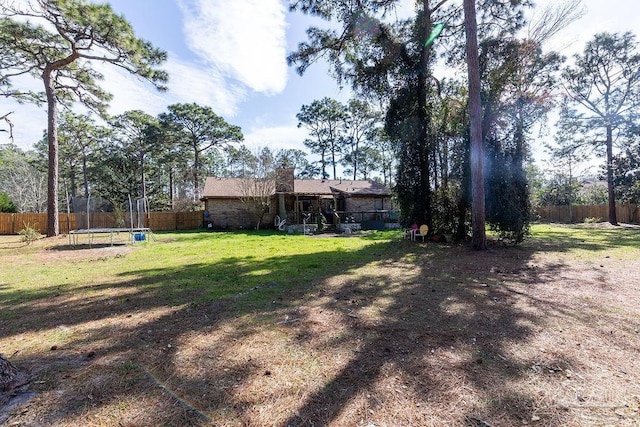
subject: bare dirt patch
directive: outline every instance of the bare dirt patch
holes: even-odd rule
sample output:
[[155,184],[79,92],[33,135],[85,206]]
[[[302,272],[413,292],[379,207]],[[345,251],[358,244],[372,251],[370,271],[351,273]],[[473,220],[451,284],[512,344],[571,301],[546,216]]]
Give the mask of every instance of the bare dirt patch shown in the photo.
[[[398,241],[381,250],[378,261],[354,264],[340,275],[321,277],[301,288],[273,287],[251,291],[269,293],[267,302],[246,304],[251,292],[221,301],[177,305],[124,286],[77,298],[61,313],[55,301],[39,301],[36,309],[28,311],[30,319],[14,318],[0,329],[0,346],[20,367],[31,372],[34,398],[11,413],[6,425],[71,425],[360,426],[502,426],[525,425],[552,426],[637,426],[640,419],[640,303],[640,264],[637,257],[612,255],[605,250],[584,257],[568,250],[547,248],[544,242],[531,242],[523,247],[474,252],[463,246],[444,246]],[[49,341],[53,329],[59,336],[57,343]],[[47,342],[33,344],[47,333]]]
[[110,258],[124,256],[133,250],[134,246],[118,243],[116,244],[100,244],[62,245],[58,245],[50,247],[40,256],[44,260],[53,260],[57,259],[74,260],[102,260]]
[[20,252],[27,247],[40,260],[45,261],[61,259],[72,260],[83,260],[100,259],[123,256],[132,251],[135,247],[118,240],[112,243],[103,241],[92,243],[83,240],[75,244],[66,236],[39,239],[28,245],[20,240],[19,236],[0,236],[0,254],[6,263],[12,260],[19,260],[21,256]]

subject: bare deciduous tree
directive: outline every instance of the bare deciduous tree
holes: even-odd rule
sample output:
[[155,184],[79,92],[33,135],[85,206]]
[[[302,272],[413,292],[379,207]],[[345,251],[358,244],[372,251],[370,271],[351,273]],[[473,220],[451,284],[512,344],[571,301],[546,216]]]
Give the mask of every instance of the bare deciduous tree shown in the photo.
[[256,224],[255,228],[259,230],[265,214],[268,212],[272,196],[275,194],[275,172],[274,168],[275,162],[273,155],[269,149],[265,147],[257,150],[253,155],[254,161],[249,165],[252,169],[250,174],[242,178],[239,183],[241,195],[240,200],[246,207],[248,211],[253,217]]
[[256,224],[255,228],[259,230],[261,226],[264,215],[268,212],[271,198],[274,193],[275,187],[275,183],[273,179],[269,177],[264,177],[260,178],[241,178],[239,184],[241,194],[240,201],[246,206],[247,210],[253,217]]

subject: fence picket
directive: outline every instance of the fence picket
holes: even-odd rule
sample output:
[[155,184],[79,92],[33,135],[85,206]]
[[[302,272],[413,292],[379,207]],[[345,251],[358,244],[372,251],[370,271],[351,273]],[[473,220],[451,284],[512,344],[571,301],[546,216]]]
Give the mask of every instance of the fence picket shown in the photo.
[[[202,226],[202,211],[196,211],[194,212],[150,212],[149,217],[150,221],[149,228],[154,231],[167,231],[196,229]],[[0,213],[0,235],[12,235],[16,234],[26,226],[30,226],[43,234],[46,233],[46,228],[47,222],[46,213]],[[113,214],[109,213],[92,214],[92,221],[91,228],[108,228],[116,226],[116,220]],[[59,229],[61,234],[67,234],[71,230],[76,229],[76,214],[59,213]]]
[[[571,223],[578,223],[583,222],[588,218],[598,219],[602,221],[608,221],[608,205],[573,205],[570,210],[568,206],[546,206],[538,207],[534,209],[540,220],[546,222]],[[640,207],[633,204],[618,204],[616,207],[616,214],[618,222],[625,223],[636,223],[640,222]]]

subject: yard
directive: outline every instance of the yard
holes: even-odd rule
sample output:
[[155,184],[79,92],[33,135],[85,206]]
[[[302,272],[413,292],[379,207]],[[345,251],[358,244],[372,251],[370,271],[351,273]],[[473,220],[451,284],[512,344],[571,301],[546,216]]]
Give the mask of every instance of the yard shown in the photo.
[[66,237],[40,240],[27,247],[15,236],[0,236],[0,352],[32,378],[10,401],[0,394],[0,424],[25,426],[153,426],[157,425],[234,426],[638,426],[640,417],[640,228],[594,224],[573,226],[535,225],[532,238],[517,248],[492,247],[488,252],[474,252],[465,246],[405,241],[399,232],[379,232],[360,237],[308,237],[261,232],[237,233],[156,233],[157,242],[132,245],[69,246]]

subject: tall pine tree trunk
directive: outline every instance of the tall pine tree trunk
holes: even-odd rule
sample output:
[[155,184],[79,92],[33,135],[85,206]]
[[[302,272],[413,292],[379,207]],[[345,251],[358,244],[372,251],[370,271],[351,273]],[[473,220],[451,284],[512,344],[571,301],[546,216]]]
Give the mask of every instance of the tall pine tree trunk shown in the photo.
[[171,210],[173,211],[175,208],[175,204],[174,183],[174,169],[172,165],[169,169],[169,194]]
[[470,111],[471,145],[470,155],[471,159],[472,194],[472,241],[474,249],[486,249],[485,214],[484,178],[483,169],[483,161],[484,157],[482,135],[482,113],[480,91],[480,74],[477,35],[477,29],[475,5],[475,0],[464,0],[464,9],[466,41],[467,64],[469,83],[469,105]]
[[200,198],[200,183],[199,181],[200,177],[199,173],[200,165],[200,151],[197,145],[197,141],[194,140],[193,144],[194,152],[194,168],[193,172],[194,186],[194,190],[193,201],[198,202]]
[[57,125],[57,103],[54,91],[54,81],[53,74],[55,71],[51,67],[46,67],[42,75],[46,94],[48,109],[47,113],[48,117],[47,136],[48,142],[48,181],[47,204],[47,224],[46,233],[47,237],[51,237],[59,235],[58,198],[58,182],[59,176]]
[[357,178],[358,161],[357,161],[359,150],[359,146],[358,139],[356,139],[355,148],[353,151],[353,180],[355,181]]
[[426,44],[432,29],[431,9],[429,0],[424,0],[422,5],[425,22],[421,42],[422,48],[418,70],[417,83],[418,107],[418,118],[420,125],[419,143],[417,148],[418,152],[420,176],[420,195],[423,199],[422,203],[418,202],[415,221],[423,218],[429,228],[433,230],[433,219],[431,201],[430,161],[429,156],[431,149],[431,142],[429,139],[429,130],[430,114],[427,108],[427,84],[429,77],[429,59],[431,46]]
[[618,225],[616,211],[616,204],[613,177],[613,132],[612,128],[609,124],[606,129],[607,161],[607,177],[608,199],[609,222],[613,225]]

